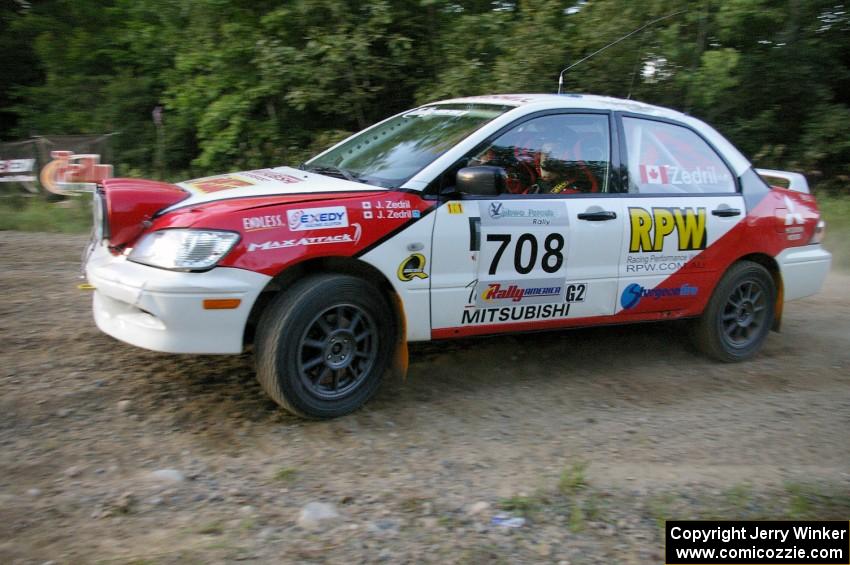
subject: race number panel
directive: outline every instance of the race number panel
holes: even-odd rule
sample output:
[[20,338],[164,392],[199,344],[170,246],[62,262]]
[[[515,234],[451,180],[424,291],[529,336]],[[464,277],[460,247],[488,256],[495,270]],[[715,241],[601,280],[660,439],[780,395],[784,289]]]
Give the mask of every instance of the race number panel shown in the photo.
[[[433,243],[433,265],[431,281],[432,305],[432,324],[435,329],[525,323],[605,315],[614,313],[617,284],[617,272],[622,234],[622,214],[618,198],[535,198],[525,199],[511,198],[454,202],[441,206],[437,213]],[[611,210],[615,217],[607,221],[589,221],[578,218],[581,213]]]

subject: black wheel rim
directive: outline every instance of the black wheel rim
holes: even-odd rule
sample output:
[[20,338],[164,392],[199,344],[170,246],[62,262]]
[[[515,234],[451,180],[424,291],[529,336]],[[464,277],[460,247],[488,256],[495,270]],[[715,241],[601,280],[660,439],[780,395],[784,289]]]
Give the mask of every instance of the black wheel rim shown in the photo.
[[760,282],[753,280],[745,280],[737,285],[724,306],[720,319],[721,335],[726,343],[730,346],[737,349],[744,349],[757,342],[764,329],[768,312],[767,291]]
[[361,308],[352,304],[343,304],[328,308],[313,319],[302,336],[299,345],[298,370],[302,383],[311,394],[323,400],[332,400],[348,395],[360,386],[371,371],[377,359],[377,335],[376,326],[371,316]]

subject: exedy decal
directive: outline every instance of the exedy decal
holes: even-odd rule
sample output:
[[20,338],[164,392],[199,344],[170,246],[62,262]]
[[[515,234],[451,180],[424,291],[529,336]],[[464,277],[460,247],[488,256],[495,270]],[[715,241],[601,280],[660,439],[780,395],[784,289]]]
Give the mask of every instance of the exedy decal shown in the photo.
[[665,239],[676,231],[678,250],[704,250],[707,242],[706,215],[706,208],[680,208],[654,207],[649,211],[643,208],[630,207],[629,212],[631,232],[629,252],[659,252],[663,250]]
[[348,226],[347,209],[343,206],[326,207],[292,210],[287,211],[288,226],[291,231],[300,231],[339,228]]

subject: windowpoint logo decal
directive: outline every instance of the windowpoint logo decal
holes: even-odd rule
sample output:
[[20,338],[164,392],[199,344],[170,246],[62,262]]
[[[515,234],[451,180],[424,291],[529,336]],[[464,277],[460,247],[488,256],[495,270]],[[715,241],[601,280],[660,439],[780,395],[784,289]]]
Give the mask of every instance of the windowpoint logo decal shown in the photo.
[[673,297],[696,296],[698,292],[698,288],[687,284],[673,288],[654,288],[648,289],[636,283],[632,283],[625,288],[620,299],[621,306],[625,309],[629,309],[637,306],[641,299],[646,297],[654,299],[659,299]]

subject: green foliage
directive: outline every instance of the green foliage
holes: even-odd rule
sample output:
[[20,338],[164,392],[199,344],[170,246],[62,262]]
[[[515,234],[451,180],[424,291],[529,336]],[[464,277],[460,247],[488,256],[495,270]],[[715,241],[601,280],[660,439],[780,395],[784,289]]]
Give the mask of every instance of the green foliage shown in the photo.
[[0,231],[7,230],[48,232],[75,234],[87,233],[91,230],[92,216],[90,201],[91,197],[83,196],[57,202],[52,202],[39,198],[10,197],[0,199]]
[[[267,0],[45,0],[0,4],[0,46],[5,54],[3,74],[11,78],[0,85],[0,137],[10,139],[32,135],[120,132],[114,139],[118,170],[164,178],[196,176],[244,168],[297,163],[344,136],[412,105],[443,98],[494,92],[555,92],[558,71],[656,17],[688,9],[609,49],[566,74],[565,90],[634,98],[683,110],[706,120],[723,132],[760,166],[800,170],[819,186],[839,193],[850,189],[850,14],[832,0],[702,0],[593,1],[553,0],[294,0],[284,3]],[[164,107],[163,127],[154,125],[150,112],[157,106]]]
[[282,467],[275,472],[274,476],[275,480],[283,482],[292,482],[296,479],[298,474],[298,470],[292,467]]
[[827,224],[824,246],[833,254],[833,267],[846,270],[850,269],[850,196],[831,196],[823,193],[817,195],[819,208],[822,215]]
[[578,461],[563,469],[559,479],[558,488],[559,492],[565,496],[570,496],[574,495],[587,486],[585,474],[588,465],[586,462]]

